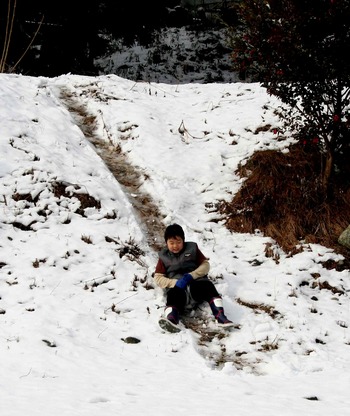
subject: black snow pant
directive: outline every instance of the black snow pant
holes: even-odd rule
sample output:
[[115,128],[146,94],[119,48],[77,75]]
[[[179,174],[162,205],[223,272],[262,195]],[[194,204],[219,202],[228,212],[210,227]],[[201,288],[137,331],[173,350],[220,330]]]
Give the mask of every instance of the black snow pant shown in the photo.
[[180,313],[183,312],[188,302],[188,298],[187,289],[189,292],[190,296],[196,303],[209,302],[213,298],[220,296],[213,283],[207,279],[199,279],[197,280],[192,280],[189,284],[186,290],[180,288],[176,286],[168,290],[167,295],[167,300],[166,305],[169,306],[176,307]]

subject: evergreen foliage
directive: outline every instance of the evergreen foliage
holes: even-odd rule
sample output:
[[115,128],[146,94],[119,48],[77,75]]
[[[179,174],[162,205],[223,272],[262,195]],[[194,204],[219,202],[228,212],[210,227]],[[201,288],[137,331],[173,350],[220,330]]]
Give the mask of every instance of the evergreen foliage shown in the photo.
[[236,6],[239,19],[239,26],[232,29],[233,64],[235,69],[240,72],[241,77],[260,82],[272,94],[280,98],[289,108],[281,113],[288,126],[297,132],[296,138],[309,147],[316,147],[324,159],[322,174],[319,185],[322,192],[329,196],[330,186],[336,175],[340,174],[343,181],[349,183],[350,135],[350,63],[348,56],[350,49],[350,0],[245,0]]

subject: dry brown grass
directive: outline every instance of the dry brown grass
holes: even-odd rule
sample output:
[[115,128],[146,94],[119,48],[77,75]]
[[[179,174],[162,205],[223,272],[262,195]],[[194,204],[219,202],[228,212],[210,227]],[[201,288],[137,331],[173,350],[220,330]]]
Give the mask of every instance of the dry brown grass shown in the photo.
[[[94,146],[98,154],[105,163],[113,175],[122,186],[124,191],[132,206],[141,221],[149,244],[155,251],[159,251],[163,246],[164,217],[155,201],[142,188],[143,183],[149,179],[148,175],[136,166],[132,165],[127,155],[123,152],[120,144],[115,144],[106,128],[102,115],[98,116],[90,113],[85,106],[81,104],[75,94],[66,89],[62,89],[60,97],[67,107],[73,116],[78,126],[86,137]],[[125,140],[131,137],[132,129],[136,126],[126,122],[124,127],[119,130],[119,140]],[[98,135],[98,124],[102,125],[109,140],[106,140]],[[92,84],[86,93],[97,94]],[[80,202],[84,203],[80,196]],[[92,202],[88,199],[87,204]]]
[[287,252],[293,253],[301,240],[307,243],[318,243],[334,249],[349,259],[349,251],[339,245],[337,241],[340,234],[350,223],[350,189],[347,178],[338,178],[338,183],[334,182],[331,187],[331,194],[326,199],[321,191],[320,175],[323,159],[316,149],[306,149],[299,145],[293,145],[288,153],[269,150],[256,152],[246,164],[238,169],[238,173],[246,179],[240,190],[234,197],[232,201],[219,204],[218,210],[225,217],[227,226],[231,231],[254,233],[257,228],[266,235],[271,237]]

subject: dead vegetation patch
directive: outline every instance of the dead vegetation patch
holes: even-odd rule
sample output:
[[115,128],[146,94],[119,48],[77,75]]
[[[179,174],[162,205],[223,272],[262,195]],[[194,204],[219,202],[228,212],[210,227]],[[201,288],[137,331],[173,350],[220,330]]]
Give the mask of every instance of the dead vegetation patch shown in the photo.
[[72,198],[74,197],[79,200],[80,206],[75,212],[81,216],[85,216],[85,209],[92,208],[101,209],[101,202],[82,190],[79,185],[64,182],[56,181],[52,183],[52,187],[54,195],[58,198],[63,197],[68,198]]
[[[101,209],[101,202],[86,192],[86,189],[76,184],[60,181],[51,181],[47,183],[46,189],[58,200],[54,202],[59,206],[70,199],[75,199],[79,201],[79,204],[74,204],[73,212],[84,217],[88,216],[85,209],[90,208]],[[35,219],[28,223],[22,220],[22,214],[27,210],[35,210],[38,215],[43,218],[44,222],[53,211],[46,203],[43,207],[38,207],[38,203],[41,199],[42,191],[39,191],[34,197],[33,193],[23,193],[17,192],[12,195],[12,199],[16,202],[23,202],[17,212],[18,218],[14,221],[8,222],[14,227],[23,231],[36,231],[34,226],[38,221]],[[70,224],[70,219],[68,217],[62,224]],[[115,215],[113,214],[109,214],[105,218]]]
[[282,316],[273,306],[267,305],[260,303],[248,302],[243,300],[239,298],[236,299],[236,300],[238,304],[247,307],[251,309],[256,313],[260,313],[262,312],[268,314],[271,318],[275,319]]
[[336,287],[331,285],[328,281],[322,281],[324,282],[316,281],[318,282],[313,282],[311,286],[314,289],[318,288],[320,290],[328,290],[332,292],[334,294],[344,295],[345,293],[345,291]]
[[[323,161],[321,155],[314,149],[310,151],[298,144],[290,147],[289,152],[270,150],[256,152],[245,165],[240,166],[237,172],[241,177],[246,179],[240,190],[230,202],[221,202],[218,206],[218,210],[226,220],[226,226],[232,231],[236,232],[253,233],[257,230],[274,239],[284,251],[294,255],[300,242],[309,243],[317,243],[331,248],[349,258],[349,251],[338,244],[337,240],[342,231],[349,225],[350,215],[350,190],[348,178],[338,178],[338,183],[332,183],[332,194],[325,198],[321,191],[320,174]],[[349,268],[349,260],[343,267]]]
[[17,202],[20,201],[27,201],[27,202],[36,204],[38,202],[40,195],[40,193],[38,194],[33,198],[33,196],[29,193],[22,193],[24,194],[18,193],[16,193],[12,195],[12,199]]

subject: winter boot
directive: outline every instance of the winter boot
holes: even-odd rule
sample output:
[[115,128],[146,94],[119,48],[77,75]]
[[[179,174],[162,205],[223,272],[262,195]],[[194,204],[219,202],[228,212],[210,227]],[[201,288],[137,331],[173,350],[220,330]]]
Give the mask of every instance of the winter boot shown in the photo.
[[210,307],[218,325],[222,327],[228,328],[234,326],[234,323],[227,318],[224,313],[223,303],[221,298],[220,297],[216,297],[211,299],[209,303]]
[[159,323],[159,324],[162,329],[172,333],[180,332],[181,329],[180,329],[178,325],[179,323],[179,315],[177,307],[167,306],[165,309],[164,313],[164,317],[160,318]]
[[172,322],[174,325],[178,325],[179,321],[179,315],[178,310],[176,307],[168,306],[165,309],[164,314],[168,320]]

